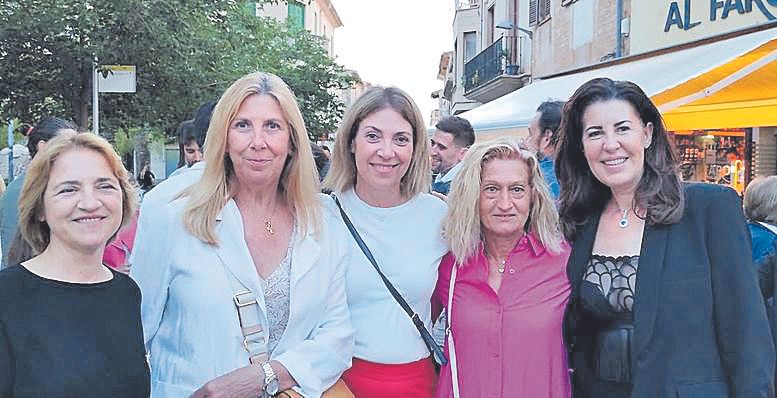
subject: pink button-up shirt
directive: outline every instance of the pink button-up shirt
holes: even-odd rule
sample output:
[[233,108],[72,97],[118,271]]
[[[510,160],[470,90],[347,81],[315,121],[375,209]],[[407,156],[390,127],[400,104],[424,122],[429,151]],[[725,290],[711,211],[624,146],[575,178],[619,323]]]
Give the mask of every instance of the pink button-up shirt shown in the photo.
[[[454,293],[451,331],[455,340],[460,397],[571,397],[566,354],[562,334],[562,321],[570,290],[565,268],[571,248],[564,242],[561,254],[551,254],[532,234],[526,234],[518,243],[508,257],[500,288],[495,292],[488,284],[488,263],[481,244],[476,255],[470,257],[462,267],[458,269]],[[450,252],[442,259],[434,297],[435,307],[447,305],[449,284],[454,258]],[[436,397],[453,397],[450,365],[441,368]]]

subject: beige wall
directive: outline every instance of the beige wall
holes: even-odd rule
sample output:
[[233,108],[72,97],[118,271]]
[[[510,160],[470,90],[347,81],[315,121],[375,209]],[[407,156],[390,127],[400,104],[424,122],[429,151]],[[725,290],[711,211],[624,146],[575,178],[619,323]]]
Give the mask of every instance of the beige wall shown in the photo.
[[[615,0],[581,0],[566,6],[561,6],[561,0],[552,0],[551,17],[535,27],[532,60],[532,76],[540,77],[579,67],[595,64],[614,57],[616,30],[616,7]],[[624,0],[623,16],[627,17],[630,12],[630,0]],[[622,54],[626,56],[629,52],[629,38],[625,36]],[[654,0],[637,0],[637,2],[649,2]]]
[[[777,17],[777,5],[771,5],[765,0],[636,0],[632,14],[632,49],[634,54],[661,48],[672,46],[769,22],[769,17],[759,8],[760,4],[765,11]],[[690,13],[686,13],[685,6],[686,1],[688,2]],[[750,10],[745,6],[751,5]]]
[[325,10],[329,5],[329,1],[317,0],[306,6],[305,25],[306,29],[315,35],[321,36],[327,39],[326,47],[329,53],[330,57],[334,57],[334,30],[342,24],[329,12]]

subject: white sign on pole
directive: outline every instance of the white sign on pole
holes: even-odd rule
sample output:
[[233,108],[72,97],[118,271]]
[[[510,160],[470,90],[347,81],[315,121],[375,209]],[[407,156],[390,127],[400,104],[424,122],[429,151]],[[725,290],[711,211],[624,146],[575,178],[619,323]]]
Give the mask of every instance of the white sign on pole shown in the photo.
[[133,65],[101,65],[97,73],[99,81],[98,85],[100,93],[132,93],[136,92],[136,67]]

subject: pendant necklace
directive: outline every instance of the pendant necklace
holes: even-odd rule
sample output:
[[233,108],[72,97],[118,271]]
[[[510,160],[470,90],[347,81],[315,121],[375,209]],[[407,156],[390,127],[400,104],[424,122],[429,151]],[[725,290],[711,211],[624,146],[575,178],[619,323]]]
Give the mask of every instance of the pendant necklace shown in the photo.
[[274,232],[272,222],[272,218],[276,208],[277,202],[276,202],[273,207],[273,211],[270,213],[270,217],[266,219],[265,218],[264,224],[265,222],[265,228],[266,232],[270,235],[274,235]]
[[[503,274],[505,270],[506,266],[506,262],[507,258],[503,259],[500,260],[499,258],[495,257],[492,258],[497,261],[497,269],[498,273]],[[490,257],[487,251],[485,251],[486,257]]]
[[629,209],[628,208],[624,210],[623,209],[623,213],[621,219],[620,219],[618,224],[620,228],[624,228],[628,227],[629,223],[627,216],[628,214]]
[[502,274],[503,273],[504,273],[506,265],[506,259],[502,259],[504,260],[499,260],[499,262],[497,268],[498,273]]

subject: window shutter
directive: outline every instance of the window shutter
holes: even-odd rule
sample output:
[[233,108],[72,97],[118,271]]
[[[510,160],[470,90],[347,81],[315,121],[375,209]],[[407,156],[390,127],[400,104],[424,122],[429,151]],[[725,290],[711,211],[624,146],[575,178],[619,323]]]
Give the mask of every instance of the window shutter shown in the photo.
[[529,25],[532,26],[536,25],[538,21],[538,2],[541,0],[529,0]]
[[539,0],[543,2],[542,6],[542,10],[540,19],[538,20],[543,20],[548,17],[550,16],[551,6],[551,0]]

